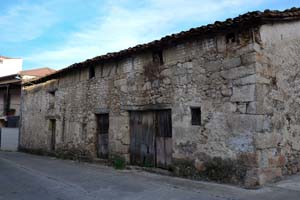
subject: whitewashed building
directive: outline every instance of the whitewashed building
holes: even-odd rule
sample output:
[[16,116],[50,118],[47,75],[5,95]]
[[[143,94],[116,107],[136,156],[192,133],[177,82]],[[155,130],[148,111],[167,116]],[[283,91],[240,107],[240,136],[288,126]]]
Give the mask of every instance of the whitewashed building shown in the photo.
[[18,73],[18,72],[22,71],[23,60],[20,58],[13,58],[2,56],[0,54],[0,77],[9,75]]

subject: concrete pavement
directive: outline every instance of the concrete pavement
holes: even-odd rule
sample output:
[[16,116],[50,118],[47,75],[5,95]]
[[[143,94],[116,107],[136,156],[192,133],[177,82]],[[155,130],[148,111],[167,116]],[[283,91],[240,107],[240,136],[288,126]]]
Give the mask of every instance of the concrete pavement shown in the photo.
[[244,200],[256,199],[273,200],[280,199],[291,200],[300,198],[300,176],[294,176],[275,184],[269,185],[261,189],[255,190],[248,190],[232,186],[205,182],[195,181],[154,174],[136,170],[127,170],[119,171],[109,167],[93,164],[64,160],[59,160],[54,158],[31,155],[22,153],[10,152],[0,152],[0,200],[59,200],[94,200],[98,199],[135,200],[141,199],[146,200],[182,199],[213,200]]

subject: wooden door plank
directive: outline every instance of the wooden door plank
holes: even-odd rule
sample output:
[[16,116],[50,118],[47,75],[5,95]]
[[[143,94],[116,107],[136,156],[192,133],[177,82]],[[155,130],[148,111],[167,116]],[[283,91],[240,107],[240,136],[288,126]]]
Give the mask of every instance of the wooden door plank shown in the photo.
[[154,166],[155,162],[154,155],[155,157],[154,144],[155,131],[154,120],[154,113],[151,111],[146,111],[148,112],[143,112],[143,118],[142,125],[143,123],[142,138],[142,144],[141,148],[142,160],[144,166]]
[[98,156],[101,158],[107,159],[108,157],[109,151],[108,147],[109,141],[109,114],[101,114],[97,115],[97,135],[98,141],[97,146],[98,150]]
[[168,137],[166,137],[164,141],[165,143],[165,167],[168,168],[171,166],[172,162],[172,138]]
[[172,131],[171,114],[171,110],[160,110],[159,112],[158,110],[156,114],[157,118],[157,123],[156,144],[156,163],[157,167],[166,168],[171,164],[172,156]]

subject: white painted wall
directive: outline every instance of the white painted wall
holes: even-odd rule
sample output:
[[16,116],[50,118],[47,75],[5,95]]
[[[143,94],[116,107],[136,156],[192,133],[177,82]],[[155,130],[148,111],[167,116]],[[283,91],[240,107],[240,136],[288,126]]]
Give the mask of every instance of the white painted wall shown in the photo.
[[0,77],[18,73],[19,72],[22,70],[23,60],[21,59],[8,59],[0,57]]
[[19,129],[17,128],[1,128],[1,144],[0,148],[1,150],[10,151],[17,151],[18,149],[18,145]]

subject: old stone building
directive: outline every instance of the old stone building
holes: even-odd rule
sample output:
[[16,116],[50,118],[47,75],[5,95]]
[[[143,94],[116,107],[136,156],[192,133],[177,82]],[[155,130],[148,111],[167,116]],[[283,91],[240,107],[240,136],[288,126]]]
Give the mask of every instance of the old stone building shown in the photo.
[[[19,127],[20,106],[21,102],[21,83],[23,82],[30,81],[30,79],[39,78],[43,76],[48,75],[56,71],[48,68],[40,68],[38,69],[30,70],[16,71],[12,74],[5,76],[0,76],[0,133],[2,127]],[[23,68],[19,64],[20,60],[22,61],[22,59],[13,59],[11,60],[19,60],[16,64],[14,62],[10,62],[14,64],[2,66],[5,72],[7,69],[12,70],[16,70],[20,67]],[[8,60],[12,58],[4,57]],[[0,56],[1,59],[4,56]],[[0,136],[1,139],[1,133]]]
[[165,37],[157,41],[98,57],[74,64],[53,74],[37,80],[34,85],[28,85],[24,92],[22,112],[21,145],[24,150],[41,150],[51,152],[85,152],[93,158],[112,158],[117,155],[125,158],[128,163],[145,166],[171,169],[176,174],[193,178],[202,177],[251,186],[261,185],[286,175],[296,173],[300,170],[300,15],[300,9],[295,8],[281,12],[277,11],[251,12],[241,16]]

